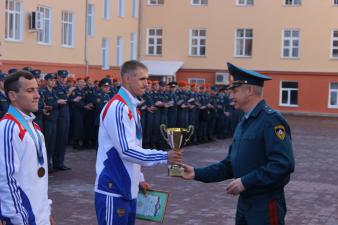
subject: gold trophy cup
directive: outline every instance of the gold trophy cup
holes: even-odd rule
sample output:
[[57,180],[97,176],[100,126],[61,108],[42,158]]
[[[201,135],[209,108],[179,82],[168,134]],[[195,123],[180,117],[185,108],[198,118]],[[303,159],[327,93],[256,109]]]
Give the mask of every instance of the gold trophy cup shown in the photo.
[[[190,125],[189,124],[188,129],[184,128],[167,128],[166,124],[161,124],[160,126],[160,130],[163,137],[168,144],[171,148],[172,149],[176,151],[180,151],[182,146],[187,142],[188,142],[194,131],[194,126]],[[184,170],[184,168],[180,166],[175,164],[172,164],[168,166],[168,170],[169,176],[172,176],[179,177],[183,176]]]

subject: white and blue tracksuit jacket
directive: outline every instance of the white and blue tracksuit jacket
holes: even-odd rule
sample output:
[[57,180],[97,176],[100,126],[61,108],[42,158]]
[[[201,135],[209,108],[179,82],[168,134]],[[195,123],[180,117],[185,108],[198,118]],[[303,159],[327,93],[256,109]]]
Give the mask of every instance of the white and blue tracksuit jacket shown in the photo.
[[132,111],[136,112],[136,107],[140,102],[128,92],[125,88],[121,87],[127,94],[133,109],[130,109],[122,97],[118,94],[106,104],[101,113],[100,118],[100,123],[98,141],[99,145],[98,149],[96,165],[96,173],[95,192],[107,195],[119,197],[129,200],[136,199],[139,188],[139,182],[143,180],[143,175],[141,171],[141,166],[151,166],[157,164],[166,164],[168,156],[166,152],[142,148],[142,138],[138,139],[136,136],[137,123],[140,127],[140,117],[138,113],[133,114],[138,118],[134,118]]
[[37,154],[34,142],[30,135],[19,122],[14,119],[10,114],[6,114],[0,122],[0,219],[6,221],[6,225],[14,224],[15,225],[50,225],[49,219],[51,210],[50,201],[48,198],[48,170],[46,152],[43,135],[36,124],[33,124],[34,115],[29,116],[21,113],[33,131],[35,127],[42,139],[42,148],[45,161],[44,166],[46,173],[41,179],[36,172],[40,167],[38,163]]

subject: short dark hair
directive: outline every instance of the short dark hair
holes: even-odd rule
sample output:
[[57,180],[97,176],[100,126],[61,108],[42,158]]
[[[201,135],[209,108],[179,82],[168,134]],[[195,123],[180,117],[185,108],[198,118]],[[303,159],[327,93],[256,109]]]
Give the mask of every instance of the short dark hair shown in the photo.
[[13,73],[6,77],[4,81],[4,87],[6,95],[8,96],[8,92],[11,91],[18,92],[20,88],[20,86],[19,81],[20,77],[24,77],[26,79],[30,80],[34,79],[34,77],[31,72],[21,70]]
[[148,70],[148,69],[145,64],[142,63],[138,61],[134,60],[132,60],[125,62],[121,67],[121,72],[120,70],[121,77],[123,77],[127,74],[133,74],[138,68],[142,68],[143,69]]

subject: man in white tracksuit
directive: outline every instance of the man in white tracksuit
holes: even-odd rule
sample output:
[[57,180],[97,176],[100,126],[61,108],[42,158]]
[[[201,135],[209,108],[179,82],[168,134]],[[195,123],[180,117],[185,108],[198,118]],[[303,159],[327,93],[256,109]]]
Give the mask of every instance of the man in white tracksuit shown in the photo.
[[48,198],[48,170],[45,145],[43,135],[38,125],[33,122],[35,117],[32,112],[37,111],[39,98],[38,85],[32,74],[25,71],[18,71],[11,75],[5,79],[5,91],[11,103],[8,112],[0,121],[0,220],[3,224],[10,225],[54,225],[51,216],[51,202]]
[[145,65],[137,61],[132,60],[124,63],[121,68],[121,74],[122,86],[117,95],[106,104],[101,113],[98,142],[99,144],[96,165],[95,202],[96,212],[99,225],[131,225],[135,224],[136,207],[136,199],[139,189],[139,183],[144,180],[141,170],[141,166],[150,166],[158,164],[164,164],[176,162],[181,162],[182,153],[172,150],[168,152],[146,149],[142,149],[142,131],[139,113],[137,109],[139,102],[138,97],[144,94],[147,85],[148,71]]

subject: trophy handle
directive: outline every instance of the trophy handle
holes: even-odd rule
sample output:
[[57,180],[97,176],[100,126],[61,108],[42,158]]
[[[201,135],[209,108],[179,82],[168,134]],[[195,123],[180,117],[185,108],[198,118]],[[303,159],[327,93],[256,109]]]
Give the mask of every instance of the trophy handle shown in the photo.
[[167,128],[168,127],[164,124],[161,124],[160,127],[160,131],[162,135],[166,142],[168,142],[168,137],[166,132]]
[[185,138],[185,142],[188,142],[189,141],[191,137],[194,132],[194,126],[193,125],[189,125],[188,128],[187,137]]

